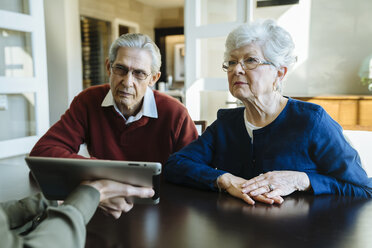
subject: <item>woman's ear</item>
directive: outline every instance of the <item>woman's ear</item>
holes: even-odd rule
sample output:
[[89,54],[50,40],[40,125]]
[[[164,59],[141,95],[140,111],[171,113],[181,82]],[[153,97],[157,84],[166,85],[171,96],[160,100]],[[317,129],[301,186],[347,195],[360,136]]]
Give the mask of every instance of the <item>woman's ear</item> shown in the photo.
[[285,76],[287,72],[288,68],[286,67],[280,67],[277,71],[277,75],[281,81],[282,79],[283,81],[283,79]]

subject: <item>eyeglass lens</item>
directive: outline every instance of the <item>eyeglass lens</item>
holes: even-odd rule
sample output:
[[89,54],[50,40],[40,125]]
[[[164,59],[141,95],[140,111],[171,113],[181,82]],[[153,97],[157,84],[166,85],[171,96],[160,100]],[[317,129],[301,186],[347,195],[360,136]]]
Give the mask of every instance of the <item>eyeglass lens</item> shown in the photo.
[[131,71],[133,76],[138,79],[143,80],[147,78],[149,74],[146,74],[144,71],[136,69],[128,70],[130,69],[124,66],[120,66],[116,65],[117,66],[112,66],[112,70],[114,74],[121,76],[125,76]]
[[252,57],[248,57],[250,58],[245,59],[242,61],[238,61],[234,60],[228,61],[223,63],[223,69],[230,72],[235,69],[235,67],[239,64],[241,65],[244,70],[252,70],[258,67],[256,66],[259,66],[257,65],[269,63],[267,62],[261,62],[258,58]]

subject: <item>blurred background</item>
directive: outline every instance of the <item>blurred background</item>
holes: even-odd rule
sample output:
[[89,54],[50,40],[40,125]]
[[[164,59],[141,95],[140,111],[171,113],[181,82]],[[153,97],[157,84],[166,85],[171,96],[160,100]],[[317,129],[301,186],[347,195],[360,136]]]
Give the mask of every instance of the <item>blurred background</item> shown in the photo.
[[372,0],[282,0],[105,0],[0,0],[0,159],[27,153],[46,130],[57,121],[67,108],[74,96],[87,87],[108,82],[104,64],[111,42],[123,33],[139,32],[149,35],[159,46],[162,56],[161,78],[155,88],[181,100],[194,120],[206,120],[210,125],[216,118],[218,108],[236,107],[240,104],[229,94],[226,74],[221,70],[226,36],[235,27],[259,18],[273,18],[291,33],[295,43],[298,62],[289,72],[284,85],[284,95],[321,104],[345,129],[372,130],[372,26],[370,20]]

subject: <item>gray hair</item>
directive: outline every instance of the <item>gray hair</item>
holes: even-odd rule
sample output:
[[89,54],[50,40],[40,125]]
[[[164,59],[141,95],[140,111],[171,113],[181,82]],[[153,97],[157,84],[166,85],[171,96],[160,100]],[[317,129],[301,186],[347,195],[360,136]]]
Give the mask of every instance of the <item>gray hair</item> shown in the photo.
[[121,47],[128,47],[139,48],[148,50],[151,54],[152,60],[151,69],[151,73],[154,74],[160,71],[161,61],[161,57],[159,49],[156,44],[152,41],[150,37],[144,34],[136,33],[128,33],[122,35],[113,42],[110,48],[109,53],[109,61],[111,65],[116,59],[118,49]]
[[277,25],[276,21],[270,19],[265,20],[258,20],[248,25],[242,25],[230,32],[226,40],[224,57],[225,61],[229,60],[230,54],[232,51],[241,47],[254,43],[260,46],[262,49],[265,59],[273,63],[277,67],[289,67],[297,61],[296,56],[293,55],[294,45],[293,41],[289,33],[281,27]]

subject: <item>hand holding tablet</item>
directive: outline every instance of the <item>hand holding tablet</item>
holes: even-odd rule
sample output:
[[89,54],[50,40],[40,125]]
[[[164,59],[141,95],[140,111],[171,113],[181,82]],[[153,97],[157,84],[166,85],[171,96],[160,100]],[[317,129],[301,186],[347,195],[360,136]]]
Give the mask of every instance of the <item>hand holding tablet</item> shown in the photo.
[[103,209],[107,213],[111,215],[117,219],[121,216],[122,212],[126,212],[130,211],[133,207],[133,203],[131,202],[130,198],[135,196],[141,198],[151,198],[154,194],[154,190],[149,187],[138,187],[109,180],[97,180],[93,181],[83,181],[82,184],[90,186],[94,188],[100,192],[100,201],[99,208]]
[[[47,199],[54,200],[64,200],[69,193],[78,186],[81,182],[86,181],[99,180],[103,179],[120,182],[124,184],[128,184],[126,188],[121,188],[125,194],[132,196],[124,199],[130,204],[144,203],[149,204],[157,204],[160,199],[159,195],[160,185],[161,164],[156,162],[140,162],[104,160],[82,159],[43,157],[32,157],[28,156],[25,159],[29,167],[41,190]],[[132,191],[139,187],[145,187],[152,188],[155,192],[154,197],[145,198]],[[101,204],[102,208],[116,205],[121,202],[106,202],[106,204]]]

